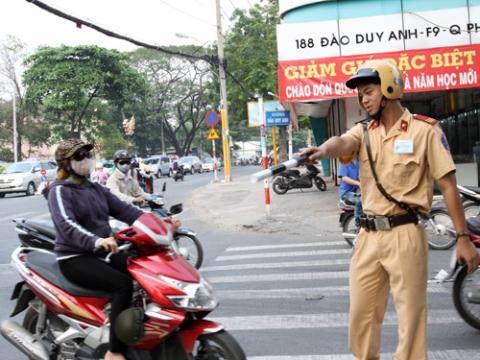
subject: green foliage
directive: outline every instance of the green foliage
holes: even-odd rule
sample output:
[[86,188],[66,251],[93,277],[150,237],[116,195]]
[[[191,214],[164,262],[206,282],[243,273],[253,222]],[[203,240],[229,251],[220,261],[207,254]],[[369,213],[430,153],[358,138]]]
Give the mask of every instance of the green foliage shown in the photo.
[[[277,93],[277,63],[276,26],[278,22],[278,5],[275,0],[265,4],[255,6],[248,10],[236,10],[231,18],[234,24],[231,32],[227,34],[225,44],[225,56],[228,61],[228,71],[233,74],[235,78],[241,81],[251,94],[259,93],[265,95],[269,92]],[[236,141],[244,141],[258,135],[258,129],[247,129],[247,102],[251,101],[248,94],[229,76],[227,85],[229,105],[230,131]]]
[[27,87],[26,100],[28,106],[34,115],[41,115],[49,124],[54,138],[79,137],[82,131],[91,130],[93,122],[97,119],[95,108],[101,100],[109,102],[112,106],[123,107],[126,101],[136,101],[141,97],[145,89],[143,78],[133,69],[129,66],[125,55],[113,50],[109,50],[95,46],[79,46],[75,47],[63,46],[58,48],[46,47],[40,48],[37,52],[26,59],[25,64],[29,67],[24,73],[24,83]]
[[[139,147],[139,152],[143,157],[147,154],[160,153],[161,149],[161,128],[163,123],[164,127],[165,148],[171,146],[175,148],[177,154],[181,156],[191,150],[198,130],[201,124],[208,105],[211,78],[209,66],[204,63],[176,57],[144,49],[139,49],[131,54],[131,60],[134,67],[143,74],[149,85],[149,90],[142,102],[133,104],[125,109],[125,115],[134,114],[137,121],[137,128],[134,136],[135,142]],[[197,52],[197,56],[201,50],[191,46],[186,47],[172,47],[172,49],[190,53]]]

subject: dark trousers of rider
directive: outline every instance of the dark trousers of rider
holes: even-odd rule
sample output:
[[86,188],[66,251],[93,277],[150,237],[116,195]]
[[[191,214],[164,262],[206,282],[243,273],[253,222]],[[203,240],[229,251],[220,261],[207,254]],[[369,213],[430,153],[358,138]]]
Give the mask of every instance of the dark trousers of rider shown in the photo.
[[132,279],[127,270],[127,256],[123,253],[119,253],[111,257],[111,262],[107,263],[92,255],[88,255],[71,258],[59,261],[59,265],[64,276],[69,280],[74,283],[87,288],[109,292],[113,294],[110,317],[110,336],[109,351],[124,354],[127,346],[119,340],[115,334],[115,321],[117,317],[121,312],[129,307],[131,301],[133,289],[133,284]]

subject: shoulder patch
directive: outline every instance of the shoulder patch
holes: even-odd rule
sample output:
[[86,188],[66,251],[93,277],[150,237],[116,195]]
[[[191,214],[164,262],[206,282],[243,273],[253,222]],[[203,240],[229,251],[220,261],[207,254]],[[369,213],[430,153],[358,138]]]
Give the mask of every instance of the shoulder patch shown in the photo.
[[439,122],[438,121],[434,119],[423,115],[415,114],[413,116],[414,119],[422,121],[427,123],[431,125],[435,125]]

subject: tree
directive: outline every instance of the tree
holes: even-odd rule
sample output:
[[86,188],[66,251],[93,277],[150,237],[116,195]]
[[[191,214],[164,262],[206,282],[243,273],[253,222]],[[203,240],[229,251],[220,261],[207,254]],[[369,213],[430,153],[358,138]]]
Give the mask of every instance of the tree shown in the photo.
[[[2,86],[6,91],[16,98],[17,132],[17,153],[20,161],[22,157],[22,137],[24,134],[24,123],[27,115],[24,100],[25,92],[21,82],[20,73],[20,65],[27,53],[26,50],[26,45],[19,39],[9,34],[0,46],[0,75]],[[13,127],[9,127],[11,131],[7,134],[3,134],[2,139],[7,143],[13,143]],[[9,114],[13,116],[13,113]]]
[[[250,94],[258,93],[265,95],[269,92],[277,92],[277,63],[276,26],[278,22],[278,6],[277,1],[270,1],[264,4],[258,4],[248,10],[237,10],[232,14],[233,29],[226,35],[225,48],[225,56],[227,60],[227,69],[236,79],[240,81]],[[227,82],[229,109],[230,131],[234,138],[243,141],[249,140],[252,135],[258,136],[258,129],[247,129],[247,102],[252,100],[246,92],[232,77],[228,77]]]
[[58,48],[46,47],[40,48],[36,53],[27,58],[25,64],[29,67],[24,73],[24,81],[27,88],[26,99],[28,105],[35,115],[41,115],[50,124],[52,132],[55,138],[79,137],[83,131],[88,130],[87,138],[92,135],[91,131],[99,128],[97,109],[106,101],[113,106],[122,109],[127,101],[132,102],[139,101],[145,89],[144,81],[140,74],[129,66],[126,55],[113,50],[109,50],[95,46],[79,46],[75,47],[63,46]]
[[[131,55],[133,66],[144,75],[150,86],[149,90],[144,103],[134,105],[143,109],[127,109],[126,113],[128,118],[128,111],[134,112],[137,123],[135,135],[136,144],[141,146],[140,153],[154,152],[160,148],[161,127],[163,126],[164,134],[167,144],[175,148],[176,153],[181,156],[190,153],[197,133],[202,123],[209,101],[211,88],[210,86],[211,78],[209,66],[201,62],[171,56],[149,50],[141,49],[136,51]],[[183,52],[193,52],[195,47],[182,47]]]

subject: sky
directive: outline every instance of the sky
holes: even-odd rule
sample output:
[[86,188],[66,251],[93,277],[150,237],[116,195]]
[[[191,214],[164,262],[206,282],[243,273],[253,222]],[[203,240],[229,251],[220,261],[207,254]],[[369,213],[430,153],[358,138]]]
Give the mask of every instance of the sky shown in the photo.
[[[216,36],[216,21],[215,0],[42,0],[42,2],[65,12],[116,32],[146,42],[158,45],[165,45],[202,44],[215,42]],[[122,51],[128,51],[135,50],[136,46],[121,40],[110,38],[86,27],[78,29],[74,23],[51,14],[24,0],[5,0],[0,16],[0,42],[4,39],[6,35],[14,35],[24,42],[31,51],[40,45],[57,46],[62,44],[69,45],[92,44]],[[222,12],[222,21],[224,32],[232,24],[229,20],[234,8],[248,8],[260,0],[221,0]],[[188,39],[176,37],[176,33],[184,34]]]

